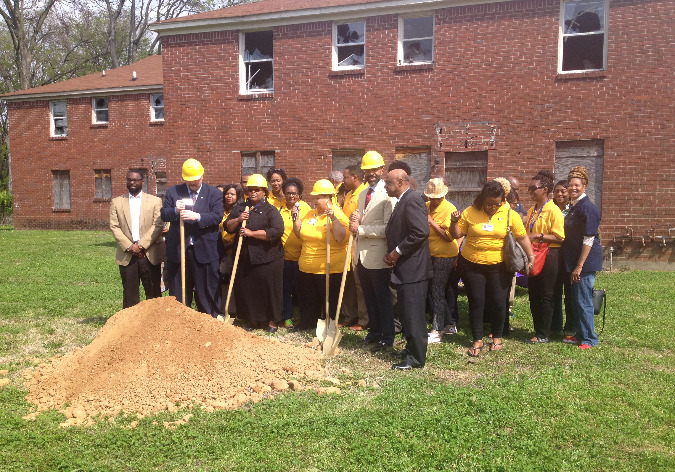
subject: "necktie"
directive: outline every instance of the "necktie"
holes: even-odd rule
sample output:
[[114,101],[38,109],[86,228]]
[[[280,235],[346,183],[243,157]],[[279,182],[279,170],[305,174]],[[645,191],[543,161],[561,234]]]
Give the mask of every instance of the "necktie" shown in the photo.
[[365,200],[364,210],[366,209],[371,200],[374,189],[369,187]]
[[198,194],[195,192],[191,192],[191,197],[193,202],[193,206],[196,202]]

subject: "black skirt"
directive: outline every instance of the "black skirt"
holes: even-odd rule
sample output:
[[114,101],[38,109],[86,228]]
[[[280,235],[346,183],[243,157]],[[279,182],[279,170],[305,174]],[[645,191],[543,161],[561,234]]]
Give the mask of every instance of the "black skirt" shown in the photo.
[[278,322],[282,321],[283,293],[283,270],[284,262],[283,257],[264,264],[251,264],[248,257],[240,257],[240,259],[235,276],[234,293],[237,310],[237,316],[252,322],[267,322],[271,321]]

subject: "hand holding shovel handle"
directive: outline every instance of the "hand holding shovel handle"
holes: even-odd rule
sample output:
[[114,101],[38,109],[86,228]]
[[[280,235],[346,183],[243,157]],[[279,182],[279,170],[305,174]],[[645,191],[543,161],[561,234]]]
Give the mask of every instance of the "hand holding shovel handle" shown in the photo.
[[[242,244],[243,240],[243,236],[239,234],[239,237],[234,260],[233,267],[226,299],[224,313],[225,311],[225,322],[230,324],[229,305],[232,291],[236,273]],[[247,220],[243,220],[241,227],[242,229],[246,227]],[[244,211],[248,212],[250,207],[246,206]]]

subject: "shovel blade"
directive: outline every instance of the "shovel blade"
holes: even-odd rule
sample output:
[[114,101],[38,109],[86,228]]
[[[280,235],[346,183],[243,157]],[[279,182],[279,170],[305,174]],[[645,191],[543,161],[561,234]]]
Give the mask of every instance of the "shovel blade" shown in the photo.
[[326,328],[326,324],[325,320],[321,319],[320,318],[317,322],[316,332],[316,336],[320,343],[324,343],[326,336],[327,329]]
[[324,356],[334,343],[338,332],[339,332],[336,320],[330,320],[326,333],[324,341],[322,345],[322,349]]
[[328,338],[324,344],[323,349],[323,356],[328,357],[334,355],[337,347],[342,337],[342,331],[338,330],[335,337],[329,345]]

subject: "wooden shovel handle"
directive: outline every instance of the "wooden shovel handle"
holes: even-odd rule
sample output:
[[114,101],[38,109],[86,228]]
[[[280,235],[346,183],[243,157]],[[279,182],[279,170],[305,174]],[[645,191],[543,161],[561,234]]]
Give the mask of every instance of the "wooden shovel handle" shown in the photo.
[[326,273],[325,282],[325,301],[326,323],[327,327],[330,321],[329,310],[329,301],[330,279],[330,218],[327,214],[326,227],[326,260],[325,269]]
[[350,261],[351,253],[351,249],[353,241],[354,235],[350,232],[347,249],[347,253],[343,269],[342,276],[336,313],[335,320],[336,324],[338,323],[339,315],[343,298],[343,294],[346,282],[346,277]]
[[[243,236],[239,235],[238,243],[236,249],[234,262],[229,284],[228,291],[225,304],[225,322],[229,322],[230,318],[229,313],[229,304],[233,287],[235,276],[237,269],[242,244],[243,240]],[[242,222],[241,228],[246,228],[247,219]],[[249,206],[246,206],[244,211],[247,212],[249,211]]]

